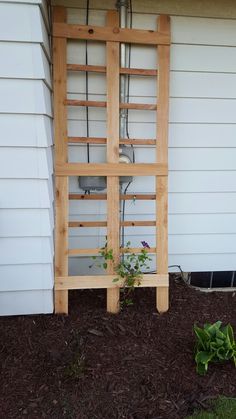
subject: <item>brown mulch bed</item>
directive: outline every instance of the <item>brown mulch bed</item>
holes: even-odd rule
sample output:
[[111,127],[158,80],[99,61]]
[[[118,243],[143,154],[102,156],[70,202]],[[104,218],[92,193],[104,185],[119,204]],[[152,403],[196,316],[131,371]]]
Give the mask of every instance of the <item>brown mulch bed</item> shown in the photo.
[[0,392],[0,418],[33,418],[124,419],[181,419],[192,413],[194,409],[206,407],[210,399],[222,394],[228,396],[236,396],[236,371],[232,364],[212,365],[207,376],[201,377],[196,374],[193,357],[194,339],[192,328],[195,321],[200,324],[221,320],[225,323],[231,322],[236,331],[236,296],[232,293],[221,293],[205,294],[188,287],[178,279],[171,277],[171,304],[169,312],[160,316],[155,310],[155,289],[137,289],[134,298],[134,306],[128,308],[116,316],[105,313],[105,291],[85,291],[72,293],[70,304],[70,313],[69,317],[49,315],[0,318],[1,341],[0,346],[1,369]]

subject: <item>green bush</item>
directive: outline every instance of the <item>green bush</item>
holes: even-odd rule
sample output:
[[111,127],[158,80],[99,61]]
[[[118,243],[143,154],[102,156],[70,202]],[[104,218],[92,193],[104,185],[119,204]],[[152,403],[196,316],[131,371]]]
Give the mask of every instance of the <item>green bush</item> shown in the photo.
[[209,362],[220,362],[232,360],[236,367],[236,345],[234,337],[234,333],[231,325],[229,324],[223,327],[221,321],[217,321],[216,323],[212,324],[206,323],[203,328],[201,328],[195,325],[194,328],[194,332],[196,336],[196,347],[195,360],[197,365],[196,369],[199,375],[205,375],[208,369]]
[[236,399],[234,398],[222,397],[222,396],[217,399],[212,401],[209,406],[209,410],[196,411],[192,416],[189,416],[185,419],[235,419],[236,417]]
[[[124,256],[120,259],[118,263],[113,266],[115,274],[118,276],[113,279],[113,282],[117,282],[121,280],[123,284],[121,290],[123,297],[121,300],[121,308],[124,306],[128,306],[133,304],[133,301],[130,297],[133,291],[135,286],[139,286],[144,272],[150,269],[149,263],[152,259],[148,256],[148,250],[150,247],[146,241],[141,241],[142,247],[139,254],[133,253],[130,248],[131,242],[127,242],[126,246],[124,249]],[[108,263],[109,261],[113,263],[115,262],[113,253],[113,249],[107,249],[107,242],[104,247],[101,248],[99,252],[99,256],[102,260],[102,263],[97,266],[106,270],[108,267]],[[93,256],[92,259],[96,260],[98,256]],[[93,265],[89,266],[92,267]]]

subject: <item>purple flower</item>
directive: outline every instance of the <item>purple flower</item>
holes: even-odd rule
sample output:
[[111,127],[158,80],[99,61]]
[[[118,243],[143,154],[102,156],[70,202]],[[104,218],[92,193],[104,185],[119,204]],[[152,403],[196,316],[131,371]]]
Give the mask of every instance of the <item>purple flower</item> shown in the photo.
[[151,249],[150,248],[149,244],[145,241],[141,241],[142,246],[145,248]]

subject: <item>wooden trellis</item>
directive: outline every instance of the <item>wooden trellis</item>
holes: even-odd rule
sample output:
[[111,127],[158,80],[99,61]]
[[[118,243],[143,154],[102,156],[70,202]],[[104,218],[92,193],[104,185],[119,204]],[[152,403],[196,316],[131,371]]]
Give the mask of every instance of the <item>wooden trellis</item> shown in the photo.
[[[144,274],[139,287],[156,287],[156,305],[159,312],[165,312],[168,308],[169,281],[168,276],[168,241],[167,218],[168,184],[168,118],[169,84],[170,28],[169,16],[163,15],[158,17],[158,31],[153,31],[119,28],[119,14],[115,11],[107,11],[107,25],[103,27],[72,25],[66,23],[66,9],[62,7],[55,7],[53,15],[53,43],[55,142],[56,190],[56,200],[55,299],[55,313],[68,313],[68,291],[73,289],[107,288],[107,311],[114,313],[119,311],[119,293],[122,282],[114,283],[114,267],[124,249],[120,248],[119,237],[120,225],[131,226],[156,226],[156,248],[149,249],[151,253],[156,253],[157,261],[157,274]],[[93,255],[99,253],[99,249],[69,249],[68,242],[68,235],[69,227],[100,227],[107,226],[107,244],[109,249],[113,248],[114,263],[110,262],[108,269],[108,274],[93,276],[68,276],[68,257],[75,255]],[[119,211],[119,203],[121,199],[133,199],[134,195],[119,195],[119,176],[156,176],[156,193],[147,195],[143,194],[135,195],[135,199],[146,200],[156,200],[156,219],[152,221],[130,221],[120,222]],[[81,137],[67,137],[67,106],[107,107],[107,138]],[[84,71],[106,73],[107,87],[107,101],[67,100],[67,70],[74,71]],[[148,139],[119,139],[119,113],[121,108],[157,111],[157,131],[156,140]],[[140,75],[157,77],[157,104],[119,103],[119,82],[120,74]],[[67,64],[66,59],[67,39],[89,40],[106,42],[106,67],[89,65]],[[158,70],[120,68],[120,43],[132,43],[152,45],[157,47],[158,62]],[[107,221],[96,221],[68,222],[68,207],[69,199],[96,199],[107,200]],[[107,144],[107,163],[100,164],[90,163],[68,163],[68,142],[78,143]],[[119,164],[119,144],[156,145],[156,164],[137,163],[131,164]],[[76,194],[69,194],[68,183],[69,176],[94,176],[107,176],[107,194],[86,195]],[[141,249],[136,248],[130,250],[139,253]]]

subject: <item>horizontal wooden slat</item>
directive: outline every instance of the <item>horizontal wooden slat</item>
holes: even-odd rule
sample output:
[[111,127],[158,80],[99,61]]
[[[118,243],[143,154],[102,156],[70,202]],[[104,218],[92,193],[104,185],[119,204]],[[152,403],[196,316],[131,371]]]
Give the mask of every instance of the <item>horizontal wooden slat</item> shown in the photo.
[[155,104],[137,103],[120,103],[120,109],[125,109],[142,110],[155,110],[157,109],[157,105]]
[[69,227],[73,228],[82,227],[105,227],[107,226],[107,222],[105,221],[71,221],[68,223]]
[[158,72],[157,70],[153,69],[149,69],[131,68],[120,68],[120,74],[136,75],[147,76],[156,76]]
[[68,142],[73,143],[77,143],[94,144],[106,144],[107,140],[106,138],[94,137],[68,137]]
[[97,26],[75,25],[63,23],[55,23],[53,27],[53,36],[55,37],[75,39],[93,40],[106,42],[111,41],[126,43],[146,44],[153,45],[170,45],[170,36],[156,31],[148,30],[127,29],[123,29],[115,27],[101,27]]
[[79,106],[96,107],[103,108],[107,106],[106,102],[104,101],[97,101],[81,100],[77,100],[67,99],[65,102],[66,105],[69,106]]
[[84,71],[100,73],[106,73],[106,67],[104,66],[91,65],[75,64],[67,64],[67,70],[70,71]]
[[149,163],[136,163],[134,164],[106,163],[58,163],[56,165],[56,175],[59,176],[167,176],[168,172],[167,168],[167,164]]
[[[105,200],[107,199],[107,195],[105,194],[80,194],[76,194],[73,193],[69,194],[69,199],[72,200]],[[154,200],[156,199],[156,195],[154,194],[136,194],[138,195],[132,194],[125,194],[127,195],[121,194],[120,197],[121,200]]]
[[[116,278],[116,275],[99,275],[95,276],[81,276],[55,277],[55,290],[64,290],[87,289],[93,289],[112,288],[123,287],[123,281],[113,282],[114,278]],[[145,274],[140,281],[140,285],[134,285],[140,287],[159,287],[168,286],[169,284],[168,274]]]
[[[83,71],[99,73],[106,73],[106,67],[104,66],[89,65],[75,64],[67,64],[67,70],[70,71]],[[147,76],[156,76],[157,74],[157,70],[153,69],[132,68],[120,68],[120,74],[136,75]]]
[[[72,143],[76,143],[95,144],[106,144],[107,140],[106,138],[94,137],[68,137],[68,142]],[[152,139],[120,139],[120,144],[131,145],[154,145],[156,144],[156,140]]]
[[[68,250],[68,254],[69,256],[86,255],[97,255],[100,253],[101,249],[99,248],[89,248],[79,249],[73,248],[75,249],[70,249]],[[130,248],[129,251],[129,253],[133,253],[137,254],[142,252],[140,251],[144,248]],[[156,253],[156,248],[152,248],[152,247],[147,249],[148,253],[152,254]],[[126,249],[124,248],[120,248],[120,253],[127,253]]]
[[120,144],[131,145],[156,145],[156,140],[152,139],[120,139]]
[[[107,106],[107,102],[103,101],[96,101],[68,99],[64,103],[68,106],[77,106],[96,107],[103,108]],[[125,109],[144,110],[154,110],[158,109],[156,104],[136,103],[120,103],[119,107],[121,108],[119,109]]]
[[[70,221],[69,223],[69,227],[105,227],[107,226],[107,222],[105,221]],[[127,227],[146,226],[156,226],[156,221],[148,221],[142,220],[144,221],[126,221],[120,222],[120,225],[123,226]]]

